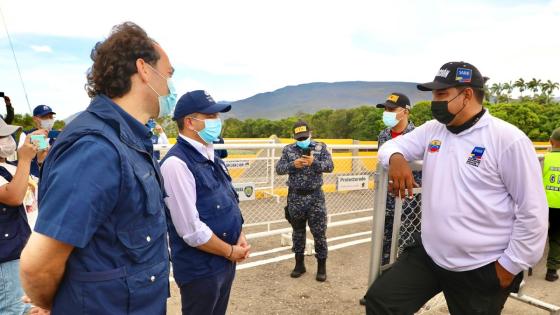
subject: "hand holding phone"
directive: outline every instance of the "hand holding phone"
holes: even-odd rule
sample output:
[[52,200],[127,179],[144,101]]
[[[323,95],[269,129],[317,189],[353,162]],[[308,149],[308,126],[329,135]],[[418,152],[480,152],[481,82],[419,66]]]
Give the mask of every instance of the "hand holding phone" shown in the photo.
[[309,156],[311,151],[309,147],[308,148],[304,148],[303,151],[303,155]]
[[38,146],[38,150],[45,150],[48,148],[48,144],[44,135],[31,135],[31,141],[36,143]]

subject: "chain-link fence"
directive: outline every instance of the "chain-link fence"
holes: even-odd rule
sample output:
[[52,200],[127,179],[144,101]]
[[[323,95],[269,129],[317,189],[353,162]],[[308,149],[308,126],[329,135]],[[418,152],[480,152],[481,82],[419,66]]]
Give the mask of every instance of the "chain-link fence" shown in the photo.
[[[245,226],[251,226],[283,222],[288,188],[286,184],[288,175],[276,175],[275,168],[282,151],[282,145],[274,144],[226,144],[216,148],[228,149],[228,157],[224,160],[229,170],[234,185],[240,196],[240,205],[245,221]],[[372,211],[373,187],[373,177],[376,164],[374,152],[375,146],[343,145],[337,145],[336,149],[330,148],[334,164],[334,171],[330,173],[323,173],[323,179],[324,183],[322,187],[325,194],[327,208],[329,216],[364,211]]]

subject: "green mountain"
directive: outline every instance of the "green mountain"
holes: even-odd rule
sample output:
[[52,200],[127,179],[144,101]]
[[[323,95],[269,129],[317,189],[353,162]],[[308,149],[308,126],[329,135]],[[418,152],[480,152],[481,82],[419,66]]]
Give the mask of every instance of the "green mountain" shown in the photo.
[[350,108],[365,105],[374,105],[384,101],[390,93],[395,92],[403,93],[408,96],[413,104],[419,101],[431,99],[431,92],[422,92],[416,89],[416,83],[406,82],[375,82],[353,81],[351,82],[340,82],[328,83],[318,82],[285,87],[272,92],[260,93],[249,98],[233,102],[231,111],[225,115],[225,118],[234,117],[239,119],[256,118],[279,119],[295,115],[299,112],[313,113],[323,109],[339,109]]

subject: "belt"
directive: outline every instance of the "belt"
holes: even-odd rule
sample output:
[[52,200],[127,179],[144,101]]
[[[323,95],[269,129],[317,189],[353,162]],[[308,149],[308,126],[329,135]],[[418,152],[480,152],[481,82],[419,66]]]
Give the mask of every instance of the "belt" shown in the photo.
[[321,190],[320,186],[319,188],[311,189],[299,189],[289,188],[288,193],[294,193],[298,195],[303,195],[303,196],[312,194]]
[[87,282],[94,282],[111,280],[119,278],[123,278],[127,275],[125,266],[120,268],[97,272],[97,271],[92,272],[82,271],[68,271],[68,277],[73,280]]

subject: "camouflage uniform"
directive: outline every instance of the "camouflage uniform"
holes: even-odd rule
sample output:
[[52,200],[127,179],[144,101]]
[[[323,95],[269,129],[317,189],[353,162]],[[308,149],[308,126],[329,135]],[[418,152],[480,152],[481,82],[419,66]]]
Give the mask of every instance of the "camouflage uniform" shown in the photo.
[[276,167],[276,172],[280,175],[289,174],[287,184],[289,188],[288,197],[287,213],[289,214],[289,220],[293,228],[292,241],[293,239],[293,252],[297,254],[303,254],[305,249],[306,235],[306,221],[307,221],[314,239],[316,256],[319,260],[327,258],[326,226],[327,220],[327,213],[325,205],[325,198],[321,187],[323,183],[322,172],[332,172],[334,167],[331,156],[325,144],[321,142],[311,141],[309,147],[314,157],[313,165],[299,169],[294,166],[294,161],[302,156],[303,150],[294,143],[286,146],[283,150],[282,155]]
[[[405,243],[412,242],[412,234],[416,231],[417,227],[419,232],[421,212],[420,208],[421,200],[421,194],[416,194],[413,200],[405,199],[403,200],[401,221],[404,221],[407,217],[406,225],[401,225],[401,236],[399,240],[399,248],[402,244],[404,240]],[[393,226],[394,222],[395,198],[387,195],[384,236],[383,243],[382,265],[389,264]],[[380,132],[378,139],[378,146],[381,147],[381,145],[387,141],[392,139],[391,134],[391,128],[386,128]],[[414,180],[421,186],[421,171],[414,171],[413,174]],[[410,133],[415,127],[413,123],[409,122],[402,134]]]

